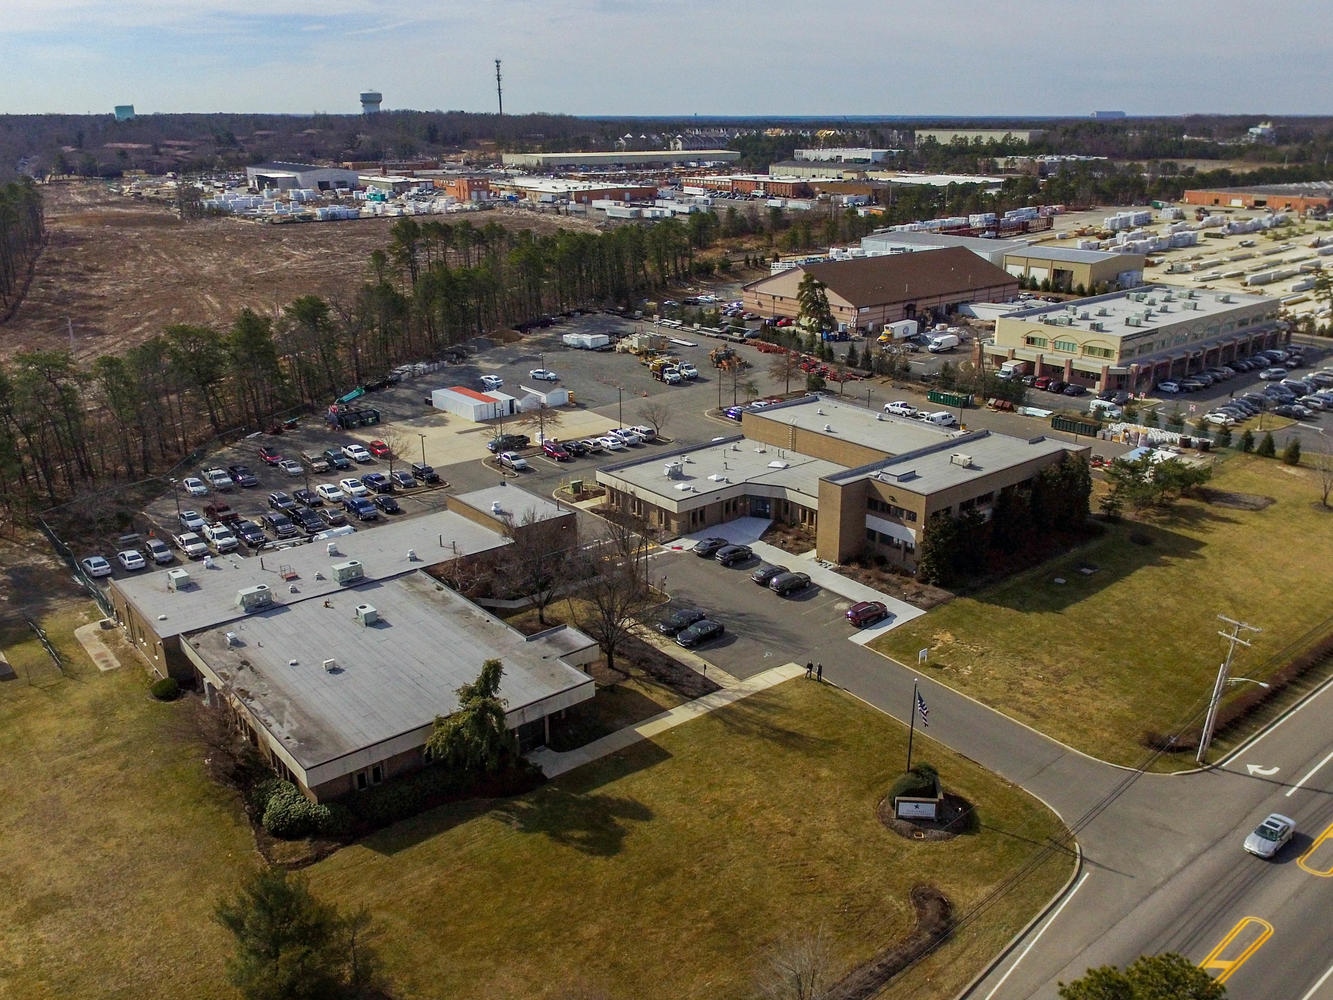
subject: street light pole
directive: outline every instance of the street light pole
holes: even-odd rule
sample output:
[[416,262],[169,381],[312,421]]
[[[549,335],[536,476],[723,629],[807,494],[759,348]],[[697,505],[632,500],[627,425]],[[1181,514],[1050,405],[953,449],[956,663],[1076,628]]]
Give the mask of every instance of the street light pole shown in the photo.
[[1232,626],[1231,632],[1221,631],[1217,633],[1229,642],[1229,649],[1226,657],[1220,666],[1207,711],[1196,758],[1196,764],[1203,765],[1206,753],[1213,737],[1218,710],[1223,693],[1230,683],[1250,680],[1245,678],[1228,679],[1229,670],[1232,663],[1237,645],[1251,646],[1250,642],[1240,638],[1241,629],[1257,633],[1263,630],[1218,614],[1218,618]]
[[623,415],[623,388],[619,386],[617,387],[618,401],[618,428],[624,428]]
[[178,523],[180,518],[181,512],[178,483],[177,479],[171,478],[169,481],[172,487],[176,510],[178,517]]
[[418,432],[418,435],[421,441],[422,453],[422,462],[423,466],[427,464],[425,444],[426,436],[423,432]]

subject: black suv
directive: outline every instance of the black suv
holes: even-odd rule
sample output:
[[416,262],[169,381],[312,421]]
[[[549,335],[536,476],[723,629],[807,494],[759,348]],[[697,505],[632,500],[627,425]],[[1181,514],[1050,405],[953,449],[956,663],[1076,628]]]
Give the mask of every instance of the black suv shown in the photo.
[[698,556],[702,558],[711,558],[721,549],[728,546],[730,544],[727,539],[719,537],[707,537],[696,543],[692,551]]
[[493,453],[498,453],[504,451],[520,450],[529,447],[530,441],[528,435],[514,434],[501,434],[487,443],[488,450]]
[[422,463],[412,463],[411,468],[412,475],[415,480],[429,484],[437,484],[442,481],[432,466]]
[[340,449],[336,448],[329,448],[322,453],[328,461],[331,468],[338,470],[346,470],[351,468],[351,462],[342,453]]
[[289,512],[298,506],[295,500],[288,494],[284,491],[276,491],[268,494],[268,505],[272,510],[284,512]]
[[657,631],[664,635],[672,636],[706,618],[706,614],[702,610],[686,608],[678,610],[656,624]]
[[747,561],[752,557],[752,551],[750,547],[745,545],[726,545],[716,551],[714,558],[717,562],[727,567]]
[[311,534],[324,530],[326,524],[317,511],[308,507],[298,507],[288,512],[291,519],[303,530]]
[[271,531],[276,537],[281,539],[295,537],[299,532],[294,522],[284,513],[275,511],[263,515],[263,521],[266,528]]

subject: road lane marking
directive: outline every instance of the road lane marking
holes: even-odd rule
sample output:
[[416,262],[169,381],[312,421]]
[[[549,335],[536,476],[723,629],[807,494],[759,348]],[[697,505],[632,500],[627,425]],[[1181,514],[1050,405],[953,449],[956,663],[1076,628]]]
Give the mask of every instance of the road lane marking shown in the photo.
[[1308,992],[1301,997],[1300,1000],[1311,1000],[1323,985],[1333,974],[1333,965],[1326,971]]
[[1281,768],[1275,767],[1266,767],[1255,764],[1248,764],[1247,769],[1251,776],[1260,775],[1258,776],[1270,777],[1277,774]]
[[1327,868],[1316,868],[1306,863],[1321,845],[1333,839],[1333,824],[1330,824],[1314,841],[1308,850],[1297,859],[1298,866],[1308,873],[1320,877],[1328,878],[1333,876],[1333,858],[1329,859]]
[[1091,872],[1085,872],[1068,895],[1052,913],[1041,929],[1021,952],[1010,967],[983,1000],[992,1000],[1021,962],[1042,937],[1047,929],[1052,925],[1066,906],[1090,876]]
[[[1274,932],[1272,925],[1260,918],[1248,916],[1241,919],[1203,961],[1198,966],[1206,971],[1217,970],[1221,973],[1214,978],[1216,982],[1223,983],[1261,947]],[[1235,958],[1227,959],[1220,957],[1251,923],[1259,928],[1257,936]]]
[[1301,778],[1285,793],[1285,797],[1289,797],[1297,791],[1308,780],[1333,758],[1333,751],[1327,756]]

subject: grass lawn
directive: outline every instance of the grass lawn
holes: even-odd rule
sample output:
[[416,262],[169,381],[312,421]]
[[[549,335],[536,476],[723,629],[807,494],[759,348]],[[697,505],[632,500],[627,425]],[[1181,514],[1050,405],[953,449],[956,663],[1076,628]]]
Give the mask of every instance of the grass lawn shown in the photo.
[[[614,997],[747,997],[755,969],[773,942],[821,925],[830,937],[839,973],[906,933],[914,921],[907,894],[915,882],[933,882],[964,911],[1036,854],[1039,843],[1061,831],[1057,820],[1026,795],[928,742],[916,758],[937,764],[949,788],[977,804],[983,832],[936,844],[907,841],[887,831],[875,816],[876,805],[904,763],[906,732],[836,689],[797,679],[570,774],[518,800],[440,808],[339,852],[309,869],[314,889],[324,897],[370,908],[379,931],[377,944],[402,997],[556,998],[582,990]],[[893,987],[894,997],[950,997],[1069,876],[1073,860],[1057,854],[1018,883],[984,919]]]
[[[1315,471],[1239,454],[1218,465],[1211,489],[1273,498],[1261,511],[1184,499],[1173,512],[1144,523],[1122,523],[1080,550],[969,597],[959,599],[886,634],[873,648],[910,663],[921,648],[929,648],[929,670],[942,681],[1095,756],[1129,765],[1144,754],[1138,739],[1145,730],[1172,732],[1201,713],[1225,650],[1218,613],[1264,629],[1251,637],[1253,649],[1239,648],[1232,674],[1266,679],[1281,649],[1333,615],[1333,591],[1324,585],[1333,548],[1333,514],[1319,510]],[[1146,547],[1128,540],[1136,531],[1152,540]],[[1098,567],[1091,575],[1079,571],[1084,564]]]
[[19,677],[0,685],[0,779],[6,792],[0,832],[5,848],[0,900],[0,996],[37,1000],[78,997],[120,998],[225,996],[221,950],[210,917],[214,899],[231,891],[240,872],[257,860],[237,802],[206,777],[201,748],[180,739],[179,724],[190,703],[158,704],[147,695],[148,674],[131,658],[119,671],[99,674],[73,638],[73,627],[93,618],[91,612],[54,614],[42,622],[66,663],[62,677],[27,628],[0,629],[0,643]]

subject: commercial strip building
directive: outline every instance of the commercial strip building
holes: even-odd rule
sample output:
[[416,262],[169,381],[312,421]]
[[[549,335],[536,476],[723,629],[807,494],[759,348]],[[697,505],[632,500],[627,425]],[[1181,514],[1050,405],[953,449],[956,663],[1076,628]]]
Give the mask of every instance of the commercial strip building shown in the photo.
[[1280,301],[1276,298],[1185,289],[1167,285],[1149,285],[1132,291],[1111,293],[1059,304],[1038,303],[997,318],[994,340],[982,346],[987,365],[998,365],[1008,360],[1030,361],[1035,375],[1050,375],[1091,388],[1147,392],[1160,380],[1184,376],[1275,345],[1286,335],[1279,323]]
[[272,162],[246,167],[247,185],[253,190],[276,189],[281,190],[294,189],[323,191],[352,191],[360,185],[360,175],[357,171],[343,168],[281,162]]
[[724,149],[698,149],[694,150],[668,150],[589,152],[570,151],[531,153],[505,153],[502,158],[503,166],[543,171],[590,169],[606,170],[621,167],[676,167],[700,164],[729,163],[738,160],[741,154],[737,151]]
[[944,429],[923,421],[897,417],[834,400],[812,396],[744,412],[741,433],[703,446],[683,448],[648,460],[636,459],[599,469],[597,479],[608,490],[608,502],[670,535],[695,533],[739,517],[760,517],[803,527],[814,536],[816,557],[841,563],[860,554],[879,555],[911,571],[927,520],[938,511],[954,516],[974,508],[986,513],[1003,492],[1029,482],[1048,466],[1091,450],[1040,437],[1021,439],[984,430],[970,432]]
[[579,668],[597,657],[596,643],[574,628],[560,627],[527,637],[436,581],[426,568],[496,553],[509,544],[577,544],[573,513],[516,488],[496,488],[450,499],[451,510],[250,557],[225,556],[112,582],[110,594],[116,616],[155,673],[195,684],[210,704],[231,714],[274,769],[316,800],[335,798],[420,767],[434,719],[458,710],[456,689],[475,680],[485,659],[500,658],[505,666],[499,695],[506,700],[506,721],[525,748],[545,743],[549,717],[594,696],[594,681]]
[[1037,281],[1050,280],[1052,290],[1071,291],[1080,286],[1088,291],[1102,285],[1113,288],[1130,289],[1142,284],[1146,255],[1135,253],[1117,253],[1031,243],[1026,240],[993,239],[925,232],[891,231],[876,232],[861,239],[861,248],[869,254],[886,254],[959,247],[969,250],[984,260],[1016,277]]
[[654,200],[659,192],[656,184],[624,184],[543,177],[491,178],[489,185],[491,191],[498,196],[510,195],[520,199],[540,203],[576,203],[587,204],[596,200],[633,201]]
[[1306,213],[1326,214],[1333,206],[1333,182],[1318,182],[1185,190],[1182,201],[1187,204],[1214,207],[1222,207]]
[[800,310],[797,291],[806,273],[823,283],[834,320],[852,331],[873,335],[888,323],[930,315],[951,315],[962,304],[978,301],[1008,301],[1018,297],[1018,279],[960,246],[926,252],[871,257],[798,266],[742,286],[744,307],[765,317],[796,317]]

